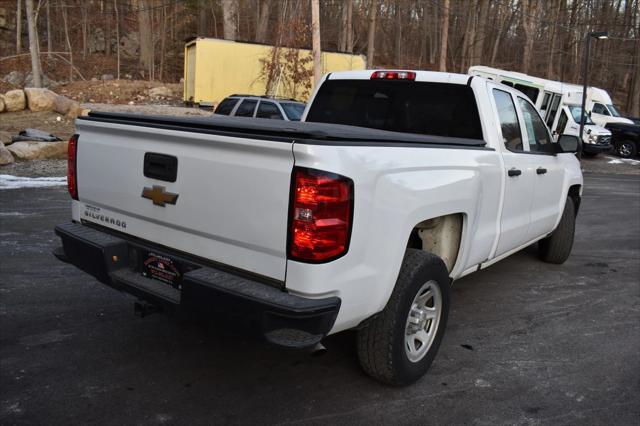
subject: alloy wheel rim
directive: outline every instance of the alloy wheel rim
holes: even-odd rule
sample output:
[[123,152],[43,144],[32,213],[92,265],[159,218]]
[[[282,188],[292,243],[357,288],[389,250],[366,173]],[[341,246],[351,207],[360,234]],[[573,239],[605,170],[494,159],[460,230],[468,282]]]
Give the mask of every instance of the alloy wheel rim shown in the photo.
[[442,295],[437,282],[431,280],[421,286],[420,290],[416,293],[406,320],[404,345],[407,358],[412,362],[416,363],[423,359],[432,345],[436,335],[441,316],[442,308]]
[[629,156],[631,153],[631,149],[630,144],[626,143],[624,143],[620,145],[619,150],[619,154],[623,156]]

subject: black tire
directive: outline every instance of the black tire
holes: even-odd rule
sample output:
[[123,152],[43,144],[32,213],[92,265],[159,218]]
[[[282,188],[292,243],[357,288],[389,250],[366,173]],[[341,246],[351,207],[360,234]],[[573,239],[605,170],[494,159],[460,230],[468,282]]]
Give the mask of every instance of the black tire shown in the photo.
[[549,263],[560,264],[564,263],[568,258],[571,252],[573,244],[575,231],[575,206],[572,198],[567,198],[561,219],[557,227],[551,235],[539,241],[538,247],[540,258],[544,261]]
[[617,155],[623,158],[631,158],[637,155],[637,148],[635,143],[629,140],[623,140],[615,143],[615,151]]
[[[450,296],[448,271],[444,263],[439,257],[421,250],[407,249],[394,290],[384,310],[375,317],[362,329],[358,331],[357,344],[359,360],[365,372],[372,377],[386,384],[397,386],[407,385],[416,381],[426,373],[435,357],[443,336],[449,311]],[[442,302],[439,319],[433,340],[424,356],[416,362],[410,361],[405,350],[405,334],[408,316],[415,298],[424,284],[432,281],[439,287]]]

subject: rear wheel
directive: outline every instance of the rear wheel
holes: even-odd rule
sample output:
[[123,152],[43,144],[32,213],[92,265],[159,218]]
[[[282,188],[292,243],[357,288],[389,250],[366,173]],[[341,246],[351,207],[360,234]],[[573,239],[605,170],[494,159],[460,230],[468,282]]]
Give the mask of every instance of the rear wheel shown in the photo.
[[424,251],[409,248],[406,253],[396,285],[385,309],[364,328],[359,330],[357,338],[358,353],[361,365],[367,374],[384,383],[397,386],[410,384],[424,375],[434,359],[442,339],[449,311],[449,281],[447,268],[440,258]]
[[633,157],[637,154],[637,150],[635,145],[632,141],[624,140],[617,143],[615,150],[618,156],[625,158],[629,158]]
[[562,264],[567,260],[571,252],[574,240],[575,226],[575,206],[572,198],[567,198],[562,216],[560,222],[551,235],[543,239],[538,242],[538,247],[540,258],[544,261],[549,263]]

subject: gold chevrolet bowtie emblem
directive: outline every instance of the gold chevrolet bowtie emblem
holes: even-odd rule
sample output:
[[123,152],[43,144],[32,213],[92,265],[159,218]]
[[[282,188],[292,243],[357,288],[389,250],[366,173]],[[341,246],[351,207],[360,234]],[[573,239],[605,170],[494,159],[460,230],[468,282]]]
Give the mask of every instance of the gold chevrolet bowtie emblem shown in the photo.
[[178,194],[171,193],[169,192],[165,192],[165,187],[161,186],[153,185],[152,188],[144,187],[141,197],[152,200],[154,205],[165,207],[166,203],[174,205],[176,204],[178,198]]

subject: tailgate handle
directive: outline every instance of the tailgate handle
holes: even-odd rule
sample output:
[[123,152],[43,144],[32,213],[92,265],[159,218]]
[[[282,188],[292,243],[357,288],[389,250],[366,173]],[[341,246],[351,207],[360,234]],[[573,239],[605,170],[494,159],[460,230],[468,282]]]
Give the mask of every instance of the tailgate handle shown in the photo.
[[168,182],[175,182],[177,178],[177,169],[178,161],[177,157],[164,154],[154,153],[147,152],[149,153],[145,153],[144,162],[144,176],[150,178]]

